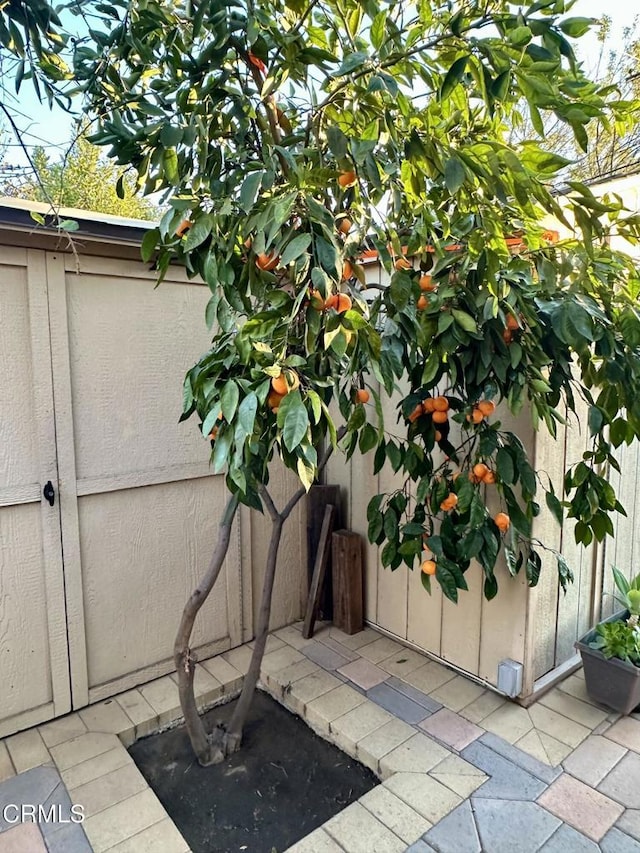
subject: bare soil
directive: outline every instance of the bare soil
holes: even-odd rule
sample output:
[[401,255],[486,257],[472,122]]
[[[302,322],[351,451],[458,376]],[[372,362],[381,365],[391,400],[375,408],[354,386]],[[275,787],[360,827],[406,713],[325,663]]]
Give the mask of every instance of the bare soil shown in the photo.
[[[306,724],[264,693],[257,691],[249,717],[242,748],[225,763],[204,769],[195,761],[184,727],[140,740],[130,748],[130,754],[184,837],[194,853],[281,853],[379,783],[368,769],[313,733]],[[235,701],[207,712],[206,718],[208,731],[217,721],[230,719]]]

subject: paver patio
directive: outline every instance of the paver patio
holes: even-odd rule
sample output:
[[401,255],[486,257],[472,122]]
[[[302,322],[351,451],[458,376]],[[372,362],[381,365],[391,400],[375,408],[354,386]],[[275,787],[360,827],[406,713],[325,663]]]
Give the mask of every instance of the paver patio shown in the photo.
[[[383,782],[291,848],[288,853],[431,853],[513,853],[589,853],[640,853],[640,713],[623,719],[589,701],[580,671],[570,676],[527,710],[369,628],[351,637],[328,625],[318,625],[313,640],[303,640],[299,624],[276,631],[269,640],[262,670],[262,686],[324,736],[371,768]],[[188,846],[125,750],[135,740],[180,719],[176,679],[166,677],[0,742],[0,853],[103,853],[188,853]],[[196,678],[199,705],[204,709],[237,695],[249,662],[250,648],[245,646],[203,662]],[[56,806],[58,821],[34,823],[2,818],[3,807],[11,803]],[[83,805],[86,817],[82,825],[68,819],[72,803]]]

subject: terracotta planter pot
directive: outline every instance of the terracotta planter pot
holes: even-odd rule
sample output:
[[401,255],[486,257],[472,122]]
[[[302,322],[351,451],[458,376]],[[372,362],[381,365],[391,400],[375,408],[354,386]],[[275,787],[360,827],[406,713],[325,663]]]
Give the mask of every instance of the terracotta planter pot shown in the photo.
[[[600,651],[591,648],[589,644],[595,640],[597,635],[595,627],[574,644],[582,656],[587,693],[593,700],[625,715],[631,714],[640,704],[640,668],[616,658],[607,659]],[[617,621],[627,617],[629,613],[622,611],[608,618],[605,622]]]

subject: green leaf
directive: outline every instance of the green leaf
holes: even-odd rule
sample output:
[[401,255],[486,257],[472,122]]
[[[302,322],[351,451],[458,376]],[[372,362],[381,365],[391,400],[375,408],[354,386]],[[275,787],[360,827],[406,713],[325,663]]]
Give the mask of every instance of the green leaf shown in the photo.
[[58,228],[64,231],[69,232],[74,232],[79,230],[79,224],[76,220],[66,219],[58,222]]
[[568,584],[574,582],[574,575],[571,569],[565,559],[560,553],[556,553],[556,557],[559,581],[564,593],[566,594]]
[[213,473],[219,473],[227,462],[229,455],[233,438],[231,430],[225,428],[218,436],[214,443],[213,457],[212,461]]
[[311,404],[313,420],[314,424],[318,424],[320,420],[322,412],[322,404],[319,395],[314,390],[310,389],[307,392],[307,398]]
[[367,52],[360,51],[351,54],[346,58],[335,72],[336,77],[344,76],[354,71],[362,66],[369,58]]
[[223,416],[227,422],[231,422],[236,412],[239,400],[239,390],[237,385],[234,380],[230,380],[225,383],[220,393],[222,412]]
[[376,429],[372,425],[367,423],[364,427],[360,435],[359,444],[359,448],[361,453],[365,454],[374,448],[378,443],[378,434]]
[[312,237],[308,232],[297,236],[287,244],[282,253],[280,261],[280,266],[285,267],[305,253],[311,243]]
[[297,460],[297,470],[299,478],[306,491],[309,491],[310,487],[313,485],[316,471],[315,466],[311,465],[307,460],[299,457]]
[[554,493],[547,491],[545,497],[547,506],[560,526],[563,524],[563,508],[561,503]]
[[245,436],[250,436],[253,432],[258,403],[256,392],[250,391],[243,399],[239,406],[237,416],[237,424],[236,435],[240,428]]
[[239,203],[243,210],[247,213],[253,208],[265,172],[261,170],[249,173],[243,182],[240,190]]
[[452,64],[443,81],[440,92],[440,99],[444,101],[450,96],[454,89],[462,79],[465,72],[468,60],[468,56],[463,56],[458,59]]
[[295,390],[286,395],[278,407],[277,423],[282,430],[285,447],[291,452],[301,443],[309,427],[308,413],[302,401],[299,391]]
[[515,469],[512,457],[508,450],[504,448],[500,448],[497,453],[496,458],[496,467],[499,479],[503,482],[509,485],[515,483]]
[[541,568],[541,558],[535,551],[531,551],[527,560],[526,567],[526,575],[529,586],[533,587],[537,585],[539,579]]
[[370,34],[372,43],[375,49],[379,50],[383,44],[384,40],[387,16],[388,12],[384,10],[376,14],[372,22]]
[[626,597],[629,592],[631,588],[629,581],[627,579],[618,568],[614,566],[612,569],[614,580],[616,587],[623,597]]
[[454,308],[451,312],[457,324],[465,331],[469,333],[473,333],[477,332],[477,325],[474,318],[466,312],[459,309]]
[[218,420],[221,409],[219,404],[216,404],[208,413],[203,422],[201,429],[202,433],[206,438],[211,433]]
[[178,156],[175,148],[166,148],[163,153],[163,164],[165,179],[169,184],[176,185],[179,180],[179,173]]
[[150,261],[156,249],[160,236],[158,228],[154,228],[146,232],[141,243],[141,254],[142,260],[146,263]]
[[620,417],[621,418],[616,418],[610,426],[610,439],[613,445],[617,448],[624,442],[628,440],[629,429],[629,425],[624,418]]
[[214,223],[213,216],[209,214],[204,214],[197,218],[193,225],[189,229],[184,240],[183,246],[185,252],[189,252],[203,243],[210,236]]
[[447,188],[451,194],[455,194],[465,182],[466,176],[465,170],[461,161],[456,157],[451,157],[445,164],[444,175]]
[[510,42],[515,46],[520,47],[528,44],[532,38],[532,30],[527,26],[519,26],[507,33]]
[[588,423],[590,432],[592,436],[598,435],[604,423],[604,416],[602,411],[596,406],[590,406],[588,414]]
[[446,565],[442,559],[437,562],[436,576],[445,596],[455,604],[458,600],[458,588],[455,576],[448,565]]
[[591,27],[598,23],[596,19],[583,17],[571,17],[559,21],[558,25],[562,32],[571,38],[579,38],[589,31]]

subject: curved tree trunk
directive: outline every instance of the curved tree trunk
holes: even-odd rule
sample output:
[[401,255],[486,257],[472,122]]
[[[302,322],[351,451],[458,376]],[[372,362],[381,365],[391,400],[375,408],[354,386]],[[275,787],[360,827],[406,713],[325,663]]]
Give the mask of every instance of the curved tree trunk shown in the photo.
[[207,599],[219,576],[228,550],[232,525],[238,505],[237,496],[232,496],[227,503],[223,517],[220,523],[218,540],[206,572],[185,605],[174,645],[174,661],[178,678],[180,704],[185,720],[186,727],[192,747],[200,764],[204,766],[220,761],[224,758],[217,740],[207,735],[196,705],[193,685],[195,673],[196,657],[192,652],[189,645],[196,617],[200,609]]
[[255,643],[249,668],[245,677],[242,690],[226,732],[225,743],[225,751],[229,754],[238,750],[241,743],[243,730],[257,684],[269,630],[272,599],[278,554],[283,525],[286,518],[275,510],[270,498],[266,501],[265,489],[262,496],[269,507],[272,520],[272,528],[265,570]]
[[[241,694],[228,727],[218,726],[211,734],[207,734],[197,709],[194,692],[195,657],[188,646],[197,614],[209,595],[219,575],[228,549],[233,519],[238,506],[238,497],[232,496],[227,504],[220,526],[219,538],[206,573],[185,606],[174,646],[174,660],[178,675],[180,702],[191,744],[198,761],[203,766],[219,763],[240,748],[245,723],[258,680],[269,630],[273,590],[283,525],[307,491],[301,487],[295,492],[282,510],[278,511],[265,485],[259,491],[273,523],[265,571],[255,644],[248,672],[245,677]],[[318,466],[318,474],[323,470],[334,449],[330,446],[325,452]],[[339,441],[344,435],[347,428],[341,427],[336,434]]]

